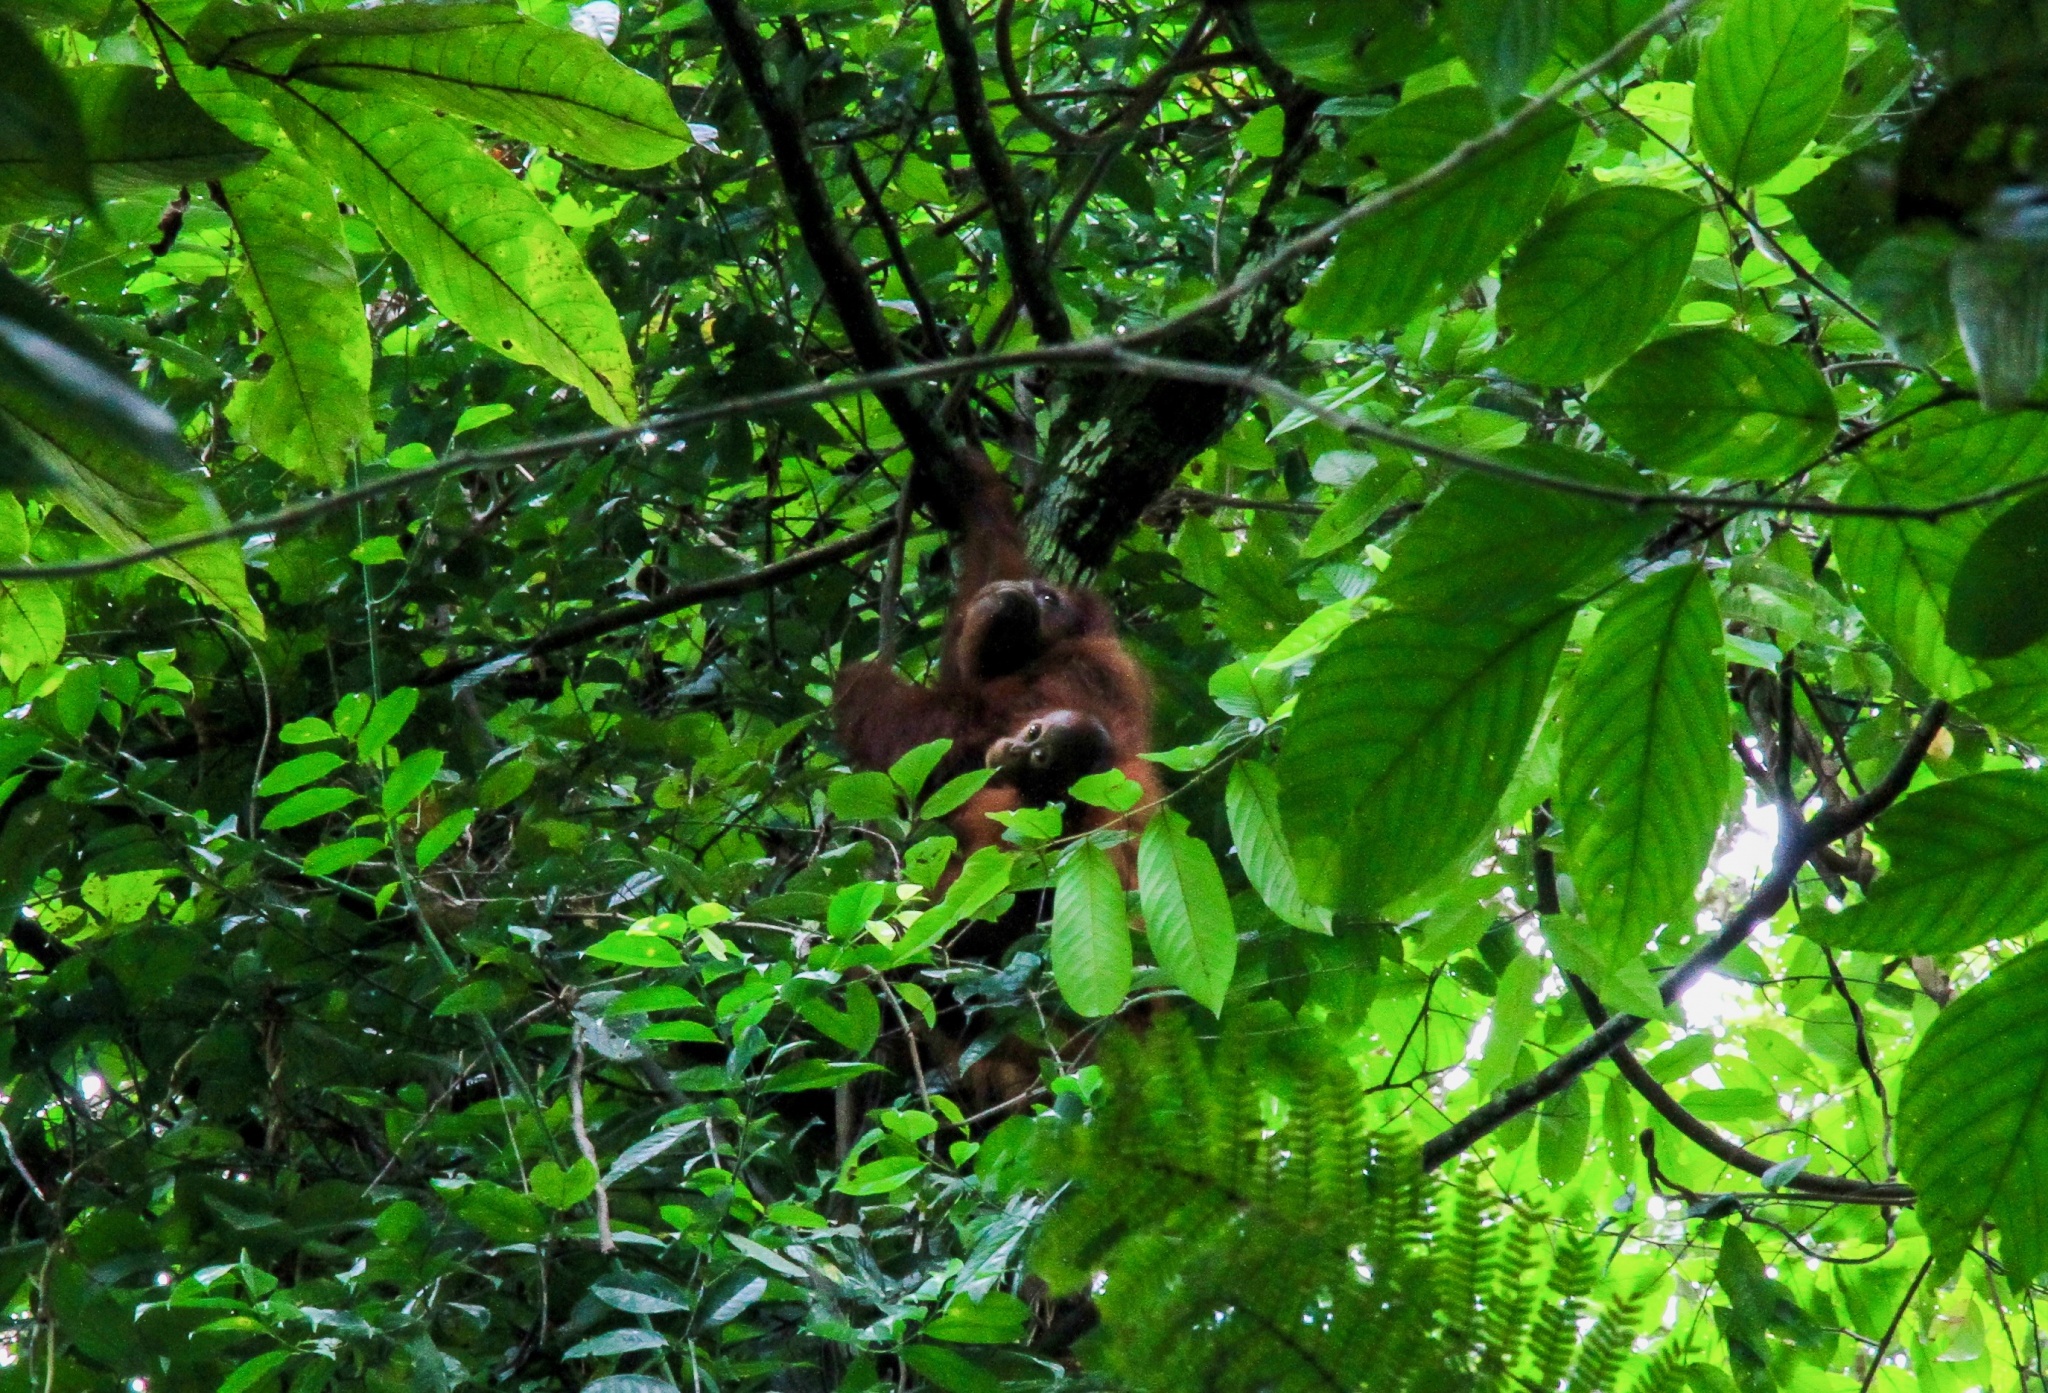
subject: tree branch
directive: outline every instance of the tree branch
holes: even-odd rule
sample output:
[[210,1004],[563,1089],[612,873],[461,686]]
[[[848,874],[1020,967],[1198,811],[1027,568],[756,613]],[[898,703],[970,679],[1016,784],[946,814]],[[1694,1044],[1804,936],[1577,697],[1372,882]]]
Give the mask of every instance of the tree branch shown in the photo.
[[[863,270],[840,233],[831,201],[811,157],[800,118],[768,77],[766,56],[755,24],[735,0],[706,0],[724,38],[727,55],[768,138],[772,157],[803,241],[859,365],[870,372],[896,367],[903,361]],[[920,399],[907,389],[891,386],[876,391],[877,398],[902,435],[920,475],[949,523],[958,511],[953,498],[961,477],[951,441]]]
[[1046,260],[1032,228],[1031,210],[994,125],[983,88],[980,60],[963,0],[931,0],[953,94],[957,122],[1002,241],[1013,285],[1040,342],[1063,343],[1073,340],[1071,324],[1057,294]]
[[[1761,1178],[1777,1164],[1751,1151],[1692,1114],[1649,1073],[1625,1043],[1613,1050],[1612,1058],[1623,1078],[1678,1132],[1727,1165]],[[1915,1202],[1914,1190],[1904,1185],[1860,1181],[1853,1178],[1803,1172],[1786,1181],[1787,1189],[1849,1202],[1889,1204],[1904,1207]],[[1607,1020],[1607,1013],[1590,986],[1574,975],[1567,978],[1595,1026]]]
[[[1677,966],[1660,985],[1660,998],[1666,1006],[1676,1003],[1697,979],[1718,965],[1784,905],[1812,848],[1848,834],[1882,813],[1908,785],[1947,716],[1948,704],[1937,701],[1927,709],[1893,766],[1870,792],[1836,809],[1825,809],[1808,823],[1791,816],[1783,818],[1772,869],[1751,897],[1710,941]],[[1424,1144],[1422,1158],[1425,1169],[1440,1166],[1497,1128],[1563,1090],[1648,1024],[1648,1019],[1623,1012],[1600,1022],[1585,1040],[1528,1079],[1505,1090]]]
[[658,597],[597,611],[579,620],[549,630],[517,650],[495,656],[471,658],[444,664],[416,677],[414,686],[440,687],[472,673],[496,672],[526,658],[570,647],[601,636],[646,623],[697,604],[766,589],[877,545],[897,530],[899,520],[891,516],[859,532],[786,557],[770,565],[679,587]]

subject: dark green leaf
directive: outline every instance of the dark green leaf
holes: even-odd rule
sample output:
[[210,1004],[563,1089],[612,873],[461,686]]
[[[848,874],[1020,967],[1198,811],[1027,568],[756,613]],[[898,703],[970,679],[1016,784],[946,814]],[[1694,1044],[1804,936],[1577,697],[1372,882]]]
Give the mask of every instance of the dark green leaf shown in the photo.
[[1504,619],[1454,625],[1399,611],[1367,618],[1337,640],[1316,664],[1290,724],[1280,764],[1281,809],[1304,888],[1312,897],[1368,912],[1421,885],[1483,834],[1524,753],[1576,606],[1544,606]]
[[1259,40],[1280,64],[1316,88],[1332,92],[1369,92],[1448,55],[1442,32],[1429,8],[1404,5],[1397,0],[1257,0],[1250,11]]
[[1031,1310],[1020,1298],[998,1290],[977,1301],[958,1296],[925,1330],[926,1337],[956,1343],[985,1344],[1007,1344],[1021,1341]]
[[[1665,514],[1474,471],[1458,474],[1402,533],[1376,593],[1401,606],[1446,622],[1502,616],[1563,593],[1612,566],[1666,522]],[[1558,479],[1626,491],[1641,491],[1647,482],[1620,461],[1546,444],[1515,447],[1501,455],[1507,463]]]
[[1762,182],[1799,156],[1839,95],[1849,47],[1850,27],[1846,7],[1837,0],[1733,0],[1704,50],[1695,98],[1695,127],[1701,150],[1712,167],[1739,190]]
[[1566,1089],[1543,1102],[1538,1111],[1537,1146],[1539,1174],[1552,1185],[1566,1185],[1576,1176],[1584,1161],[1591,1128],[1591,1106],[1589,1093],[1583,1079],[1576,1079]]
[[1107,1016],[1117,1011],[1129,991],[1132,974],[1132,948],[1122,880],[1108,854],[1094,844],[1082,843],[1062,863],[1055,879],[1049,954],[1055,981],[1068,1006],[1083,1016]]
[[1727,328],[1708,328],[1681,333],[1648,345],[1623,364],[1587,402],[1588,413],[1620,444],[1653,468],[1674,474],[1735,479],[1774,479],[1815,458],[1833,438],[1837,423],[1836,405],[1824,379],[1808,358],[1791,347],[1768,346]]
[[1829,262],[1846,275],[1854,275],[1866,256],[1894,231],[1894,168],[1900,151],[1896,142],[1879,142],[1847,154],[1786,199],[1800,229]]
[[2036,492],[2013,505],[1986,527],[1962,558],[1952,583],[1944,637],[1951,648],[1967,657],[1991,659],[2013,656],[2048,634],[2048,492]]
[[1456,48],[1489,100],[1499,105],[1519,93],[1548,53],[1557,27],[1561,0],[1447,0],[1446,13]]
[[[1574,64],[1591,63],[1614,46],[1619,40],[1662,8],[1655,0],[1562,0],[1558,23],[1558,46]],[[1623,66],[1633,61],[1633,54],[1620,59]]]
[[[1401,323],[1417,310],[1456,293],[1490,266],[1501,251],[1532,223],[1547,202],[1571,148],[1576,124],[1569,112],[1554,108],[1430,188],[1349,228],[1342,236],[1331,260],[1303,298],[1296,315],[1307,328],[1332,337],[1356,337]],[[1439,91],[1405,104],[1370,126],[1360,141],[1394,182],[1414,177],[1493,125],[1485,100],[1475,88]]]
[[9,59],[0,70],[0,211],[4,211],[19,195],[41,189],[68,197],[80,207],[92,206],[94,195],[87,143],[74,90],[19,19],[0,13],[0,49]]
[[318,788],[303,790],[287,798],[264,815],[261,825],[265,831],[287,829],[335,812],[355,801],[358,795],[351,790],[339,788]]
[[1678,294],[1692,262],[1701,210],[1694,200],[1666,189],[1635,186],[1599,190],[1550,216],[1504,272],[1497,310],[1501,325],[1514,334],[1495,356],[1503,369],[1535,384],[1566,385],[1594,376],[1619,362],[1659,325]]
[[1991,940],[2022,936],[2048,919],[2048,774],[2033,770],[1999,770],[1948,781],[1911,794],[1876,823],[1873,834],[1890,854],[1890,867],[1872,886],[1865,901],[1832,915],[1810,913],[1801,919],[1801,932],[1830,945],[1887,953],[1946,954]]
[[2048,946],[2043,944],[2009,961],[1935,1017],[1905,1068],[1897,1118],[1900,1173],[1920,1194],[1916,1210],[1938,1260],[1937,1282],[1947,1279],[1987,1219],[1995,1223],[2006,1279],[2018,1288],[2048,1269],[2048,1219],[2040,1177],[2048,1167],[2048,1010]]

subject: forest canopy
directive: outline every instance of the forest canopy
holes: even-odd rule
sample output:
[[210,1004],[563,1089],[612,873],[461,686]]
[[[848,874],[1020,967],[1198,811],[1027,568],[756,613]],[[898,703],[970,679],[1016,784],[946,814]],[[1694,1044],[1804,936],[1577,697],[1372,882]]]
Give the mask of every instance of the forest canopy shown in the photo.
[[[0,1151],[0,1390],[583,1390],[587,1393],[1510,1390],[1840,1393],[2048,1389],[2048,770],[2047,28],[2024,0],[360,0],[14,0],[0,16]],[[846,671],[964,710],[956,598],[1009,502],[1045,615],[1107,615],[1154,701],[1116,694],[1102,768],[1028,798],[991,744],[920,738],[879,761],[848,736]]]

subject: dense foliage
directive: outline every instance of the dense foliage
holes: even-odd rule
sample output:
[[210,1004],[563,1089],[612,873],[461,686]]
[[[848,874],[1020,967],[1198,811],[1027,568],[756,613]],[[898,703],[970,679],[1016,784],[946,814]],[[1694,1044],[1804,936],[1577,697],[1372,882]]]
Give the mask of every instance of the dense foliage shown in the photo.
[[[2022,0],[1395,0],[963,1],[13,0],[0,26],[0,901],[8,970],[0,1054],[0,1389],[800,1389],[1086,1387],[1958,1390],[2048,1387],[2039,1323],[2048,1268],[2048,605],[2048,245],[2040,234],[2048,37]],[[826,714],[838,665],[882,651],[921,677],[937,662],[965,450],[982,447],[1018,486],[1036,564],[1106,594],[1160,692],[1154,756],[1171,788],[1143,831],[1128,897],[1102,844],[1031,808],[962,865],[944,822],[985,776],[939,779],[940,748],[851,772]],[[1042,923],[993,958],[963,941],[1051,889]],[[1138,786],[1116,775],[1073,796],[1126,809]]]

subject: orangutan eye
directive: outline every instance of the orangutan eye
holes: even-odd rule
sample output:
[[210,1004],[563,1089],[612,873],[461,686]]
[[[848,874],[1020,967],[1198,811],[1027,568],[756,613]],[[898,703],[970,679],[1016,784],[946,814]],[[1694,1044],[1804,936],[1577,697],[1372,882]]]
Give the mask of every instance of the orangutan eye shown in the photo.
[[1024,738],[1028,741],[1034,741],[1041,737],[1042,731],[1041,725],[1037,723],[1032,723],[1025,729]]

